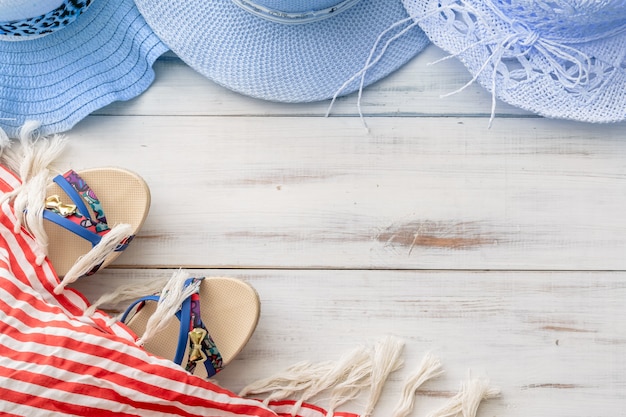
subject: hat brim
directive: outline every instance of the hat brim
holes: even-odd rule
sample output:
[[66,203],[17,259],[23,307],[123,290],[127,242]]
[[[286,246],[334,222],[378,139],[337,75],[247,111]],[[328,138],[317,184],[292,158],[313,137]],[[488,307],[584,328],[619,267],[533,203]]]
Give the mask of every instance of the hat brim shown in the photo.
[[[411,24],[400,0],[364,0],[332,17],[315,22],[296,24],[285,24],[273,22],[249,13],[228,0],[137,0],[138,8],[157,35],[185,62],[197,71],[220,85],[246,95],[271,101],[290,102],[310,102],[331,98],[350,78],[364,67],[379,35],[396,23],[405,19],[407,23],[396,27],[379,41],[377,52],[380,52],[387,41]],[[391,44],[380,60],[366,72],[365,86],[386,76],[407,62],[424,48],[430,42],[416,24]],[[341,96],[359,89],[360,79],[342,89]]]
[[132,0],[96,0],[77,20],[64,28],[42,37],[27,40],[13,41],[0,40],[0,126],[12,137],[17,136],[19,128],[28,120],[37,120],[41,122],[40,133],[45,134],[67,131],[88,114],[114,101],[131,99],[145,90],[154,79],[152,64],[167,48],[152,31],[141,16]]
[[[616,33],[603,39],[585,42],[555,42],[556,48],[573,58],[568,62],[534,46],[527,48],[520,60],[504,55],[501,60],[498,55],[507,41],[517,34],[510,24],[491,8],[490,2],[470,0],[454,4],[454,10],[442,8],[438,0],[403,0],[406,9],[435,45],[458,58],[482,86],[501,100],[512,105],[546,117],[600,123],[626,121],[626,30]],[[584,67],[586,57],[590,59],[589,70],[577,85],[575,72],[570,72],[568,80],[566,75],[579,61]]]

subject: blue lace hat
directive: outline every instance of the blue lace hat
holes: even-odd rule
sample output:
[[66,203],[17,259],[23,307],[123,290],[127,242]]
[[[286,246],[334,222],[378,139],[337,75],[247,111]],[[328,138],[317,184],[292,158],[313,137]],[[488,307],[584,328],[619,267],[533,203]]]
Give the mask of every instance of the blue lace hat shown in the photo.
[[590,122],[614,122],[626,120],[626,1],[619,0],[402,0],[408,12],[426,33],[433,43],[461,60],[473,76],[472,81],[477,81],[492,93],[495,107],[495,97],[513,105],[547,117],[569,119]]
[[152,64],[167,48],[154,34],[139,13],[132,0],[0,0],[0,127],[13,137],[26,120],[39,120],[42,134],[54,133],[68,130],[89,113],[114,101],[133,98],[145,90],[153,80]]
[[[418,26],[406,21],[407,15],[400,0],[136,0],[138,8],[157,35],[187,64],[216,83],[243,94],[267,100],[286,102],[307,102],[328,99],[338,93],[347,94],[360,88],[362,80],[358,77],[343,85],[371,62],[364,76],[363,86],[373,83],[397,69],[423,49],[429,42]],[[404,24],[395,24],[404,19]]]

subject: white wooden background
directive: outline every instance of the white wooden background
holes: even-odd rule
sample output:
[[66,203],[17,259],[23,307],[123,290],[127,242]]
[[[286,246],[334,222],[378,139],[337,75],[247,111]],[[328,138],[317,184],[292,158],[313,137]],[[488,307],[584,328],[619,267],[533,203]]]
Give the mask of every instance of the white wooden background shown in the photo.
[[[471,78],[454,59],[428,66],[444,54],[432,46],[403,69],[365,91],[362,104],[370,130],[367,134],[356,112],[356,96],[340,99],[329,118],[323,118],[329,102],[300,105],[269,103],[235,94],[201,77],[170,53],[156,63],[156,83],[139,98],[102,109],[69,132],[70,146],[61,161],[63,167],[121,166],[139,172],[151,186],[153,203],[147,222],[132,246],[113,266],[76,284],[91,300],[124,282],[169,276],[174,268],[185,267],[200,275],[240,276],[258,289],[262,302],[262,315],[257,331],[241,355],[217,379],[233,391],[301,360],[322,361],[390,334],[406,339],[405,368],[392,375],[374,417],[387,417],[398,399],[402,382],[429,350],[440,357],[446,374],[420,389],[413,416],[423,416],[444,404],[469,375],[485,377],[502,390],[501,398],[482,403],[478,416],[524,416],[579,417],[623,415],[626,409],[626,239],[626,124],[597,125],[543,119],[499,102],[493,128],[488,129],[491,96],[476,85],[446,99],[439,96],[457,89]],[[363,404],[355,403],[345,409],[359,413]]]

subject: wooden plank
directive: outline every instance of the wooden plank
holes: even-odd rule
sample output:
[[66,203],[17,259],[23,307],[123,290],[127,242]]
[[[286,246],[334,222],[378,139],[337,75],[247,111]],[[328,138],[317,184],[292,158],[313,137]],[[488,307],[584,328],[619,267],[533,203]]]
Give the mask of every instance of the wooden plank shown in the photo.
[[[439,97],[455,91],[471,80],[471,76],[457,59],[452,59],[433,65],[428,65],[446,56],[443,51],[432,45],[397,72],[364,90],[362,101],[363,112],[369,116],[394,115],[489,115],[491,111],[491,95],[478,85],[472,85],[463,91],[446,98]],[[157,61],[155,65],[156,79],[153,85],[139,98],[126,102],[118,102],[96,112],[101,115],[255,115],[263,116],[270,115],[308,116],[323,117],[329,108],[329,101],[304,104],[274,103],[250,98],[231,91],[218,85],[196,72],[179,59],[171,54]],[[339,100],[332,110],[333,115],[357,115],[357,98],[355,93]],[[499,101],[497,108],[498,115],[530,115],[526,112]]]
[[626,270],[626,159],[623,125],[596,126],[538,119],[500,119],[488,130],[485,119],[461,118],[372,118],[370,135],[366,133],[356,118],[161,117],[90,117],[71,133],[70,147],[59,164],[68,168],[114,165],[131,168],[146,178],[153,192],[153,206],[144,228],[128,252],[118,260],[118,265],[145,267],[164,266],[219,267],[409,269]]
[[[266,377],[296,362],[307,360],[315,362],[332,359],[360,344],[371,345],[385,335],[394,335],[405,340],[405,367],[391,376],[374,417],[388,416],[398,400],[404,378],[416,369],[424,353],[430,351],[441,358],[445,375],[428,383],[419,392],[416,409],[410,416],[423,416],[444,404],[468,376],[489,378],[502,392],[501,398],[483,403],[478,416],[526,417],[531,416],[574,417],[607,416],[622,408],[626,397],[626,361],[625,356],[626,330],[622,322],[626,312],[626,274],[622,272],[499,272],[371,271],[195,270],[189,272],[198,276],[227,275],[244,279],[256,287],[262,301],[262,316],[256,332],[244,351],[217,379],[223,386],[236,391],[254,380]],[[91,299],[126,282],[169,277],[170,270],[107,270],[82,279],[75,285]],[[362,401],[347,408],[359,413],[363,406]]]

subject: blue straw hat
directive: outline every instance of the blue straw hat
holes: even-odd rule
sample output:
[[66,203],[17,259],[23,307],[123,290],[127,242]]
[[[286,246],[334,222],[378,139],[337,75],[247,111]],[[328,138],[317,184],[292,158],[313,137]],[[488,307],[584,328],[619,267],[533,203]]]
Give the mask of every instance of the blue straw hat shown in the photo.
[[344,95],[359,89],[360,77],[344,86],[344,83],[366,66],[372,52],[371,62],[377,61],[365,73],[364,86],[379,80],[397,69],[421,51],[429,42],[417,25],[410,26],[410,22],[393,25],[409,17],[399,0],[136,0],[139,10],[158,36],[187,64],[216,83],[243,94],[267,100],[286,102],[309,102],[331,98],[338,92]]
[[510,104],[548,117],[570,119],[589,122],[614,122],[626,120],[626,0],[620,0],[413,0],[403,0],[407,10],[434,43],[462,61],[476,80],[496,97]]
[[91,112],[117,100],[129,100],[145,90],[155,77],[151,65],[167,48],[153,33],[139,13],[132,0],[49,0],[37,1],[15,0],[0,0],[0,126],[13,138],[26,120],[39,120],[42,124],[39,132],[46,134],[66,131]]

